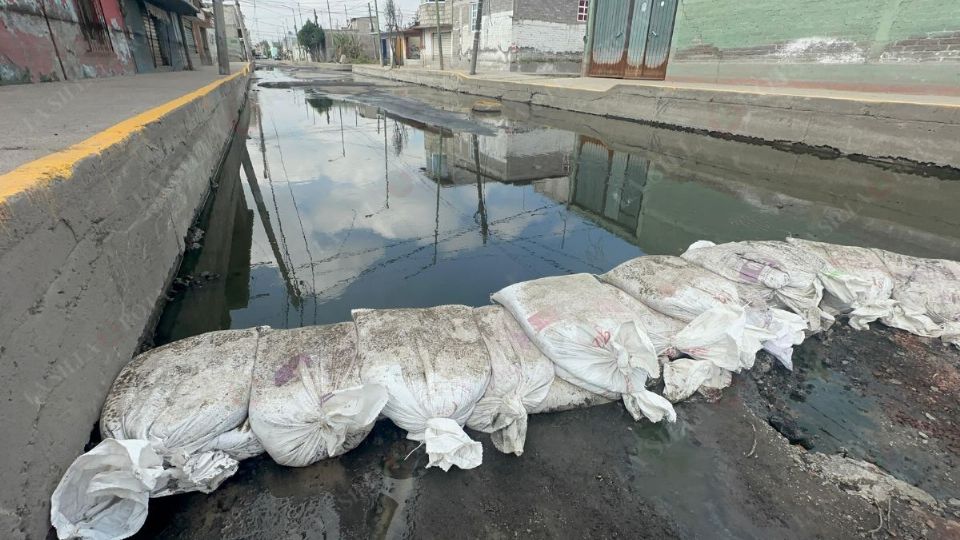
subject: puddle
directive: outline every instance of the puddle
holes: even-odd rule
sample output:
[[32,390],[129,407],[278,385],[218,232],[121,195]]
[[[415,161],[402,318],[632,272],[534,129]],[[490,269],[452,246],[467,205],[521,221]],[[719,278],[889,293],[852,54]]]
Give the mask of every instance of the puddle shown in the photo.
[[[960,195],[960,182],[908,176],[853,162],[829,161],[731,142],[593,118],[585,126],[583,116],[505,107],[503,115],[471,115],[465,96],[390,87],[338,100],[318,88],[260,89],[254,96],[245,155],[219,182],[238,194],[210,214],[200,262],[188,269],[195,276],[205,271],[223,278],[217,283],[187,290],[169,304],[157,331],[157,344],[214,329],[258,326],[289,327],[345,321],[354,307],[415,307],[451,303],[485,305],[491,293],[518,281],[562,273],[601,272],[642,253],[677,254],[698,238],[717,241],[794,236],[885,247],[926,255],[948,255],[959,241],[942,230],[955,230],[956,214],[941,201],[910,204],[910,200]],[[268,82],[291,81],[281,70],[259,73]],[[781,173],[794,181],[780,191],[772,179]],[[827,200],[826,191],[844,203],[833,207]],[[375,106],[378,92],[384,108]]]

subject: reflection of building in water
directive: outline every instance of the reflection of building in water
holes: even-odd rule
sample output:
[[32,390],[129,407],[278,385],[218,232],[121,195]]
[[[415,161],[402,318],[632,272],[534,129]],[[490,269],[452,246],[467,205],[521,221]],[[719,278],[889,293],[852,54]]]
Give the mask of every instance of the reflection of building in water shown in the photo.
[[635,243],[640,234],[641,212],[650,166],[649,160],[633,154],[611,149],[598,140],[581,135],[576,140],[576,150],[574,154],[570,176],[543,180],[534,182],[535,190],[555,201],[568,204],[570,209],[587,215],[590,220],[598,223],[604,228]]
[[[522,130],[508,128],[499,132],[497,136],[477,136],[480,156],[480,173],[484,180],[511,183],[525,183],[551,178],[565,177],[569,172],[573,143],[569,132],[547,128],[538,128]],[[474,152],[474,134],[461,132],[444,134],[442,158],[439,152],[439,133],[427,131],[425,135],[425,149],[428,171],[435,171],[434,165],[444,167],[443,179],[452,184],[475,183],[477,167]]]
[[609,225],[612,230],[632,238],[639,237],[641,209],[650,164],[649,160],[624,152],[610,149],[599,141],[582,135],[578,141],[578,146],[575,161],[576,165],[572,183],[569,202],[572,207],[587,211]]

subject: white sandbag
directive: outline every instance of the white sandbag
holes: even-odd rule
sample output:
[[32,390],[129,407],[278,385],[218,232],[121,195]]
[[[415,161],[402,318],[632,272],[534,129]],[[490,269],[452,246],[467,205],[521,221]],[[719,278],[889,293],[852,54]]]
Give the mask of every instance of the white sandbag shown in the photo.
[[930,337],[940,337],[945,342],[960,346],[960,262],[938,259],[927,259],[898,254],[882,250],[874,250],[895,280],[892,297],[897,303],[893,313],[880,319],[884,324],[909,331],[918,335]]
[[849,324],[856,329],[866,329],[869,323],[891,314],[896,303],[892,298],[894,279],[875,250],[856,246],[844,246],[791,238],[787,238],[789,243],[817,255],[829,263],[829,269],[820,273],[820,278],[825,290],[823,305],[839,314],[849,315]]
[[522,455],[526,433],[528,412],[535,409],[546,397],[556,374],[553,364],[526,335],[521,327],[505,309],[499,306],[487,306],[476,309],[474,313],[480,333],[489,353],[491,361],[491,376],[485,392],[473,412],[466,425],[473,429],[491,434],[491,441],[500,452]]
[[609,403],[620,398],[618,394],[611,398],[592,392],[571,383],[559,377],[555,377],[548,391],[546,396],[540,404],[528,410],[529,414],[560,412],[570,410],[586,408]]
[[761,348],[759,341],[745,339],[746,314],[742,308],[734,304],[719,304],[706,310],[688,323],[669,317],[652,309],[625,292],[607,284],[621,302],[636,313],[658,354],[670,358],[686,355],[696,359],[709,361],[718,367],[732,371],[752,367],[756,352]]
[[739,306],[741,302],[734,283],[681,257],[648,255],[632,259],[599,276],[600,280],[616,287],[658,312],[688,323],[712,307],[726,304]]
[[773,292],[775,298],[796,313],[804,317],[812,331],[816,332],[833,321],[833,317],[819,308],[823,293],[823,286],[819,278],[821,272],[830,271],[828,264],[823,258],[785,242],[765,241],[736,242],[717,245],[704,241],[693,243],[681,257],[694,263],[729,280],[748,285],[760,285]]
[[106,399],[101,415],[101,433],[106,438],[149,441],[169,471],[166,482],[155,487],[152,496],[160,496],[189,491],[211,492],[236,471],[239,461],[262,453],[264,449],[246,424],[252,374],[260,329],[213,332],[181,340],[139,355],[121,370]]
[[[736,283],[682,258],[669,256],[643,256],[625,262],[599,278],[603,281],[619,288],[655,311],[689,323],[711,309],[734,307],[743,306],[746,318],[741,349],[742,368],[751,368],[759,344],[774,355],[786,366],[791,369],[792,346],[801,343],[806,324],[800,316],[771,307],[767,303],[773,296],[773,290]],[[741,290],[746,298],[741,297]]]
[[663,366],[664,396],[673,403],[687,399],[698,391],[714,399],[715,393],[730,385],[732,381],[732,373],[708,361],[689,358],[680,358],[667,363]]
[[357,354],[355,325],[351,322],[322,326],[315,326],[296,329],[267,331],[260,337],[249,408],[249,419],[253,431],[271,457],[281,465],[300,467],[309,465],[323,459],[340,455],[356,447],[369,433],[387,400],[387,389],[377,384],[362,384]]
[[470,439],[462,429],[486,389],[490,376],[490,359],[473,316],[473,310],[467,306],[449,305],[424,309],[356,310],[352,312],[358,334],[358,349],[361,366],[361,379],[364,384],[380,384],[387,388],[389,397],[382,413],[408,433],[408,439],[424,442],[429,458],[428,466],[437,466],[446,471],[453,465],[467,470],[482,463],[482,449],[480,443]]
[[628,411],[637,419],[643,415],[655,423],[663,419],[674,422],[677,415],[668,400],[646,389],[647,378],[659,376],[657,353],[635,312],[619,301],[613,289],[604,285],[587,273],[564,276],[551,277],[514,284],[494,294],[491,298],[509,310],[533,342],[555,363],[558,376],[591,392],[607,396],[620,394]]
[[105,439],[93,449],[77,458],[65,472],[51,498],[51,521],[60,539],[80,538],[94,540],[110,540],[126,538],[136,533],[142,526],[147,516],[150,493],[165,474],[162,460],[155,452],[147,440],[118,441],[114,439]]

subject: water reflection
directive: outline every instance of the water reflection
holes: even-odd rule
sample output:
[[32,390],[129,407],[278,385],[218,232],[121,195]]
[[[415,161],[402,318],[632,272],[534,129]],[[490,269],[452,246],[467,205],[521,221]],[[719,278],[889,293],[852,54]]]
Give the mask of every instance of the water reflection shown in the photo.
[[576,125],[576,115],[508,110],[503,117],[473,117],[468,108],[440,100],[411,107],[411,100],[347,100],[302,89],[260,89],[249,108],[252,116],[249,140],[242,141],[220,180],[221,191],[210,209],[204,250],[187,258],[183,272],[212,272],[225,277],[207,286],[186,291],[169,304],[156,339],[160,342],[218,328],[265,325],[289,327],[349,320],[351,308],[428,306],[446,303],[486,304],[490,293],[517,281],[564,273],[601,272],[640,253],[678,253],[696,239],[723,241],[792,235],[887,248],[924,255],[956,256],[957,216],[939,198],[956,195],[960,182],[925,178],[841,160],[830,162],[773,149],[591,118],[588,125]]

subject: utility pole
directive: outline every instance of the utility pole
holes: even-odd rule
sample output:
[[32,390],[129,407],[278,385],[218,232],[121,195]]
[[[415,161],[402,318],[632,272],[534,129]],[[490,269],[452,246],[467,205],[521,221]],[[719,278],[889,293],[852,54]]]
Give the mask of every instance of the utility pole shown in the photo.
[[215,24],[215,40],[217,47],[217,52],[219,71],[219,75],[228,75],[230,72],[229,60],[227,46],[223,0],[213,0]]
[[[377,29],[377,33],[375,36],[371,31],[371,37],[376,40],[374,50],[375,48],[375,57],[378,58],[382,66],[382,54],[380,54],[379,33],[379,28]],[[372,10],[370,3],[368,1],[368,17],[371,21],[373,19]]]
[[327,3],[328,19],[329,29],[331,30],[335,29],[333,27],[333,22],[331,13],[329,0],[327,0],[326,5]]
[[382,39],[380,31],[380,25],[378,4],[377,0],[374,0],[374,6],[376,18],[375,19],[377,39],[377,49],[380,53],[381,65],[386,65],[386,59],[383,54],[382,47]]
[[439,57],[439,61],[440,71],[444,70],[443,55],[442,45],[441,26],[441,16],[440,11],[439,0],[434,0],[435,5],[436,17],[437,41],[437,48]]
[[475,76],[476,72],[477,59],[480,42],[480,35],[482,23],[484,0],[477,0],[477,15],[475,23],[473,45],[473,50],[471,60],[470,74]]
[[344,4],[344,10],[345,20],[344,27],[348,27],[350,19],[348,14],[346,4]]
[[589,70],[592,62],[592,54],[594,46],[594,30],[597,5],[597,0],[589,2],[585,44],[584,53],[582,61],[582,67],[581,76],[586,78],[589,74]]

